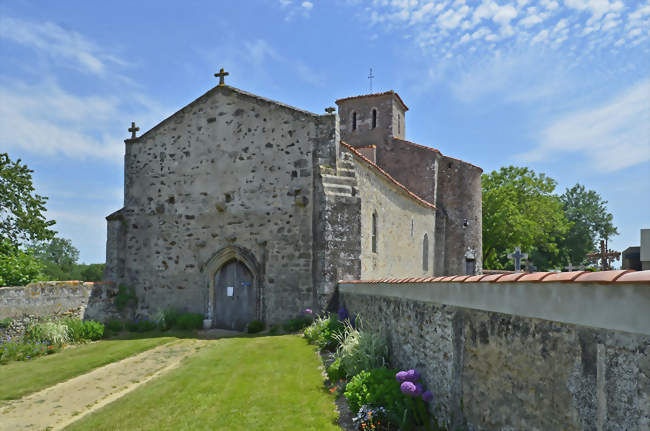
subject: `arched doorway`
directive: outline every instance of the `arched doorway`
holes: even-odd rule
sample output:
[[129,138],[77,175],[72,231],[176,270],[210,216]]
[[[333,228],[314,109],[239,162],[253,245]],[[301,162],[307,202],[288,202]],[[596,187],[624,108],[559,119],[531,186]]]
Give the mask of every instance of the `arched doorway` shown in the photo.
[[245,264],[236,259],[231,259],[221,266],[214,274],[214,327],[244,331],[249,322],[256,319],[256,313],[257,293],[254,284],[254,277]]

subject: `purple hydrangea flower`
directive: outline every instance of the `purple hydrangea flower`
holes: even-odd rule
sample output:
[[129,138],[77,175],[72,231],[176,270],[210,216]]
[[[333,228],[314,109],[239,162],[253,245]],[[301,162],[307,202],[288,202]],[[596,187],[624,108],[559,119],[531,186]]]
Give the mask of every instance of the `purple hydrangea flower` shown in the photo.
[[309,308],[308,308],[304,310],[304,313],[307,314],[311,315],[313,313],[311,309]]
[[396,380],[401,383],[406,381],[407,379],[407,372],[405,371],[399,371],[396,375]]
[[406,371],[406,377],[405,379],[406,381],[415,382],[420,378],[420,374],[415,369],[411,369],[411,370]]
[[404,381],[400,386],[400,388],[401,392],[408,396],[415,397],[415,396],[419,396],[422,392],[422,386],[419,384],[408,381]]
[[428,391],[425,391],[422,395],[422,397],[423,401],[428,402],[429,402],[433,400],[433,396],[432,392]]

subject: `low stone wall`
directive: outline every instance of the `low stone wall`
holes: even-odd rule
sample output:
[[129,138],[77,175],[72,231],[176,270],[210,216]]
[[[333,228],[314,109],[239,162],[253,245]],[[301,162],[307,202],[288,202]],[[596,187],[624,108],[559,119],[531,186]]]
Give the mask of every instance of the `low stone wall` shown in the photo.
[[649,430],[650,424],[650,282],[574,282],[524,283],[436,282],[410,279],[339,283],[340,299],[350,313],[361,315],[365,326],[382,330],[390,342],[393,365],[397,368],[418,368],[428,388],[436,395],[437,417],[458,424],[465,422],[469,430]]
[[16,287],[0,287],[0,319],[8,318],[21,318],[25,316],[41,317],[62,316],[73,316],[93,320],[104,321],[117,316],[117,311],[113,305],[113,299],[117,294],[117,288],[113,283],[72,281],[56,281],[32,283],[26,286]]

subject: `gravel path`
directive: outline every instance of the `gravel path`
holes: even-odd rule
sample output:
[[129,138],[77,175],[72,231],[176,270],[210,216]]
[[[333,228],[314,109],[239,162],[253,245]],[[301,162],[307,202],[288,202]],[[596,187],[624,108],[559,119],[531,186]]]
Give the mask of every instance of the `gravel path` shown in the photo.
[[105,366],[38,392],[14,401],[1,402],[0,407],[0,431],[29,430],[59,430],[87,414],[119,398],[150,380],[161,375],[178,366],[182,360],[193,354],[212,341],[191,339],[178,341],[162,345],[139,354]]

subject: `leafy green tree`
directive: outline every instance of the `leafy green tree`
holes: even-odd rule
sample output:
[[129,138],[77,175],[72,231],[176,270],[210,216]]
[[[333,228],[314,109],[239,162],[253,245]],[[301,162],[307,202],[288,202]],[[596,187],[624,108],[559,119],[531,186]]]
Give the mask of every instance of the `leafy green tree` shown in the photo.
[[42,269],[42,263],[32,254],[31,250],[23,251],[6,240],[0,241],[0,286],[23,286],[34,280],[38,279]]
[[608,239],[619,233],[613,223],[613,215],[607,211],[607,201],[604,201],[598,193],[592,190],[586,190],[584,186],[577,184],[560,196],[566,218],[572,223],[571,227],[561,245],[562,257],[574,264],[584,264],[586,254],[593,252],[598,248],[599,239]]
[[553,194],[557,182],[543,174],[536,174],[533,170],[523,167],[508,166],[484,175],[482,179],[483,219],[483,251],[484,267],[491,269],[512,269],[513,263],[506,256],[514,247],[519,246],[531,255],[544,255],[544,262],[533,261],[539,267],[551,267],[561,262],[559,245],[570,228],[570,224],[566,218],[559,197]]
[[35,256],[48,265],[58,267],[63,273],[72,271],[79,258],[79,250],[73,246],[70,240],[63,238],[56,237],[47,242],[42,242],[37,244],[33,247],[34,249]]
[[47,198],[36,194],[32,182],[32,171],[26,165],[22,164],[20,159],[14,162],[11,161],[7,153],[0,153],[0,239],[7,240],[16,247],[27,241],[39,241],[51,239],[56,233],[49,228],[56,222],[47,220],[43,214],[46,210],[44,206]]
[[101,281],[103,277],[103,272],[106,264],[90,264],[88,265],[78,265],[83,267],[81,271],[81,280],[92,282]]

